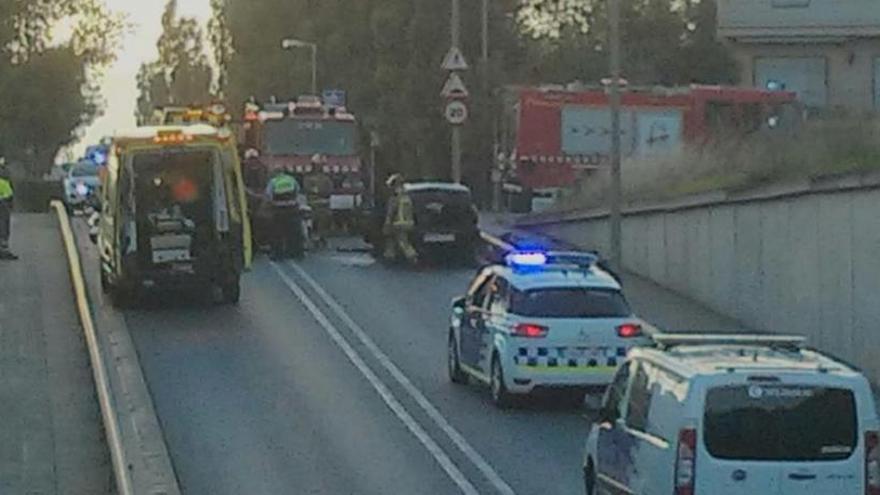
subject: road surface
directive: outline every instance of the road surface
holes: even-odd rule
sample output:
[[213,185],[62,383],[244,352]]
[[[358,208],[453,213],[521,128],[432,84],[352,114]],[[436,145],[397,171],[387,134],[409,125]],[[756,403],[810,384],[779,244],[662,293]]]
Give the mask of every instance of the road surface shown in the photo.
[[[446,379],[445,358],[449,300],[463,291],[474,269],[430,269],[415,271],[385,267],[364,253],[329,251],[296,263],[272,263],[262,258],[243,280],[243,299],[237,307],[208,306],[179,295],[166,296],[143,308],[124,311],[124,322],[133,337],[183,492],[189,494],[492,494],[579,493],[582,443],[589,426],[589,415],[581,408],[560,405],[558,398],[545,398],[507,412],[492,407],[486,390],[476,386],[455,386]],[[628,279],[627,288],[635,309],[658,325],[687,329],[732,330],[736,325],[639,279]],[[94,274],[98,267],[90,249],[86,268]]]

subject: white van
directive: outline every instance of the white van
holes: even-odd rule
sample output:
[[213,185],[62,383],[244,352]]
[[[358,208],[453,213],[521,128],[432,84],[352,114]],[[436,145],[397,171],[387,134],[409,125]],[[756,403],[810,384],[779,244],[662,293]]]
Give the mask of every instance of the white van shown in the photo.
[[816,351],[804,349],[802,337],[681,335],[663,334],[654,336],[657,347],[633,349],[607,391],[598,418],[587,438],[583,467],[586,494],[691,495],[880,495],[880,451],[877,413],[867,378],[851,367]]

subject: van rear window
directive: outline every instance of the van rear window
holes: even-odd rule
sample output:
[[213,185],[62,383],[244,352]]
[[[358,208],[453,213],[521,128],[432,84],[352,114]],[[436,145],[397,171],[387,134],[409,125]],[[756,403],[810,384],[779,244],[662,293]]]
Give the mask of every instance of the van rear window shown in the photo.
[[848,459],[855,450],[857,443],[857,421],[855,400],[852,391],[843,389],[775,384],[754,385],[711,388],[707,395],[704,419],[704,439],[707,451],[717,459],[770,461],[826,461]]

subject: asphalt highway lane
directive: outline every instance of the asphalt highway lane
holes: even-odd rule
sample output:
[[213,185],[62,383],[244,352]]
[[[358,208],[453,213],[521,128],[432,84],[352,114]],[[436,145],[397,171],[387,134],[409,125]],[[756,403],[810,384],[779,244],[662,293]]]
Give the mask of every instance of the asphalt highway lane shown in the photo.
[[494,469],[501,478],[518,494],[546,493],[553,494],[579,493],[582,488],[580,469],[583,442],[590,425],[589,416],[584,409],[572,406],[564,397],[551,395],[523,402],[516,408],[506,411],[497,410],[491,403],[488,390],[480,385],[460,386],[448,381],[446,366],[446,352],[451,298],[463,293],[475,272],[475,268],[436,268],[416,271],[369,262],[367,255],[337,254],[311,257],[297,264],[289,264],[285,269],[311,289],[303,271],[348,314],[441,414]]
[[237,307],[210,307],[175,297],[163,298],[151,307],[126,312],[125,321],[134,339],[183,491],[189,494],[329,494],[458,493],[458,489],[433,458],[391,411],[300,304],[296,303],[278,276],[264,263],[244,279],[242,303]]
[[[445,360],[450,298],[463,292],[475,269],[441,268],[414,271],[378,265],[368,254],[329,251],[298,262],[272,263],[262,258],[243,280],[243,301],[236,307],[209,306],[178,294],[167,293],[141,308],[123,311],[125,323],[133,337],[183,492],[189,494],[568,494],[582,491],[580,467],[583,441],[589,426],[589,412],[553,396],[529,401],[510,411],[495,410],[484,387],[451,385],[446,375]],[[674,312],[670,321],[680,321],[687,305],[640,282],[634,283],[639,301],[656,301],[649,309],[660,320]],[[713,325],[711,316],[693,310],[693,321]]]

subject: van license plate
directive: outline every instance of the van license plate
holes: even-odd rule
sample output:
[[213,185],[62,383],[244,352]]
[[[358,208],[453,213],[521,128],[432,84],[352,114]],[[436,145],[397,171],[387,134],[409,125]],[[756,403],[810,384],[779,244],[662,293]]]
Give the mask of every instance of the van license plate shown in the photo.
[[424,235],[424,242],[429,243],[448,243],[455,242],[456,238],[455,234],[444,234],[430,233]]

